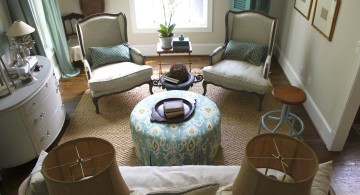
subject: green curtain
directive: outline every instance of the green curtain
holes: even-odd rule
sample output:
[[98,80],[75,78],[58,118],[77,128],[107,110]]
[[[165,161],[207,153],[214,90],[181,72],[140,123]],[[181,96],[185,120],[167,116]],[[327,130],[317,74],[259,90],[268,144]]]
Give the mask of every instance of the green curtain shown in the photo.
[[[29,0],[6,0],[7,4],[12,21],[20,20],[26,23],[36,29],[37,29],[37,27],[35,21],[33,17],[33,13],[32,13]],[[39,55],[46,56],[45,49],[44,49],[42,41],[39,34],[37,30],[34,30],[36,31],[30,34],[37,44],[36,43],[33,50],[31,51],[33,55]]]
[[61,16],[57,0],[42,0],[44,12],[46,18],[47,26],[49,27],[49,31],[51,35],[54,48],[56,55],[57,61],[59,65],[61,71],[64,78],[75,76],[79,74],[80,70],[74,67],[70,62],[69,52],[64,31],[64,28],[62,23]]

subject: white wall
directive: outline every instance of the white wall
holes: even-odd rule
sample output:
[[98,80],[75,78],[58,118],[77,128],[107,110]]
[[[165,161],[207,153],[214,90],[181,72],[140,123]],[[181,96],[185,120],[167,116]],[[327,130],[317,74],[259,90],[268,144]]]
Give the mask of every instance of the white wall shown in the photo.
[[353,83],[355,80],[358,67],[355,50],[357,43],[360,39],[360,26],[358,24],[360,1],[356,0],[351,0],[341,1],[341,3],[332,41],[330,42],[312,27],[311,23],[314,10],[315,0],[313,3],[310,20],[307,20],[293,8],[294,0],[278,0],[274,2],[283,7],[283,11],[280,17],[280,24],[278,29],[277,44],[277,50],[276,54],[285,72],[292,84],[299,86],[304,89],[307,94],[307,100],[304,105],[323,139],[328,149],[336,151],[342,150],[359,104],[359,100],[355,100],[350,96],[357,95],[352,92]]
[[[201,55],[208,54],[214,50],[215,48],[223,43],[225,39],[225,31],[224,27],[225,13],[229,8],[230,0],[213,0],[213,6],[214,10],[213,15],[213,32],[203,33],[197,32],[188,33],[184,33],[184,35],[189,37],[192,43],[194,55]],[[132,27],[129,0],[105,0],[105,12],[112,13],[116,13],[121,12],[125,13],[127,17],[128,27],[128,33],[129,43],[136,47],[140,50],[146,55],[156,55],[156,44],[158,40],[158,34],[155,30],[154,33],[132,33]],[[73,12],[77,13],[81,13],[79,4],[79,0],[59,0],[59,5],[61,10],[61,14],[64,15]],[[174,33],[178,34],[180,33],[175,27]]]

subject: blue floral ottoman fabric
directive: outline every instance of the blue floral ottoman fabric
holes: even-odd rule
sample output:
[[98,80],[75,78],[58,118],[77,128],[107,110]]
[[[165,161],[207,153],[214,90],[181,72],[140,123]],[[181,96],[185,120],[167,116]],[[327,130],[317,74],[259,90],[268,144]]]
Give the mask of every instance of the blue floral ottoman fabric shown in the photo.
[[[215,157],[219,146],[221,142],[221,118],[219,110],[216,104],[206,97],[200,94],[186,91],[174,90],[157,93],[146,98],[139,102],[134,108],[130,116],[130,125],[135,151],[137,156],[144,165],[161,166],[165,166],[199,164],[210,164]],[[152,109],[157,102],[166,98],[175,98],[196,99],[196,105],[193,115],[187,120],[182,122],[176,123],[152,122],[150,121]]]

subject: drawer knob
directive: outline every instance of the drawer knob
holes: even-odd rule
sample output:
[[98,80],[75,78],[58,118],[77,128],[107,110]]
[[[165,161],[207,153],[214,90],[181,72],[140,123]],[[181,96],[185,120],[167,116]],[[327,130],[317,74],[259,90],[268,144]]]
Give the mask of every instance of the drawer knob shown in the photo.
[[46,135],[42,137],[41,136],[40,142],[42,142],[47,138],[45,137],[49,137],[51,132],[52,131],[48,130]]
[[41,112],[39,116],[40,117],[35,118],[34,120],[34,124],[36,124],[44,118],[45,114],[44,112]]

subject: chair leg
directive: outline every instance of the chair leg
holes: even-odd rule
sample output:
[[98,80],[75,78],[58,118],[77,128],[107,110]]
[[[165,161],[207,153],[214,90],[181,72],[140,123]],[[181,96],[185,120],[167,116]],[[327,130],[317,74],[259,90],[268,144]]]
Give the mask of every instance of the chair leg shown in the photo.
[[96,114],[97,114],[101,113],[99,111],[98,103],[99,97],[93,97],[93,103],[95,106],[96,110]]
[[202,84],[203,88],[203,94],[205,97],[207,90],[207,85],[208,83],[204,80]]
[[149,86],[149,91],[152,96],[153,93],[153,89],[152,91],[153,87],[153,81],[152,80],[148,82]]
[[258,94],[259,98],[259,102],[258,111],[262,111],[262,104],[264,97],[264,95]]

